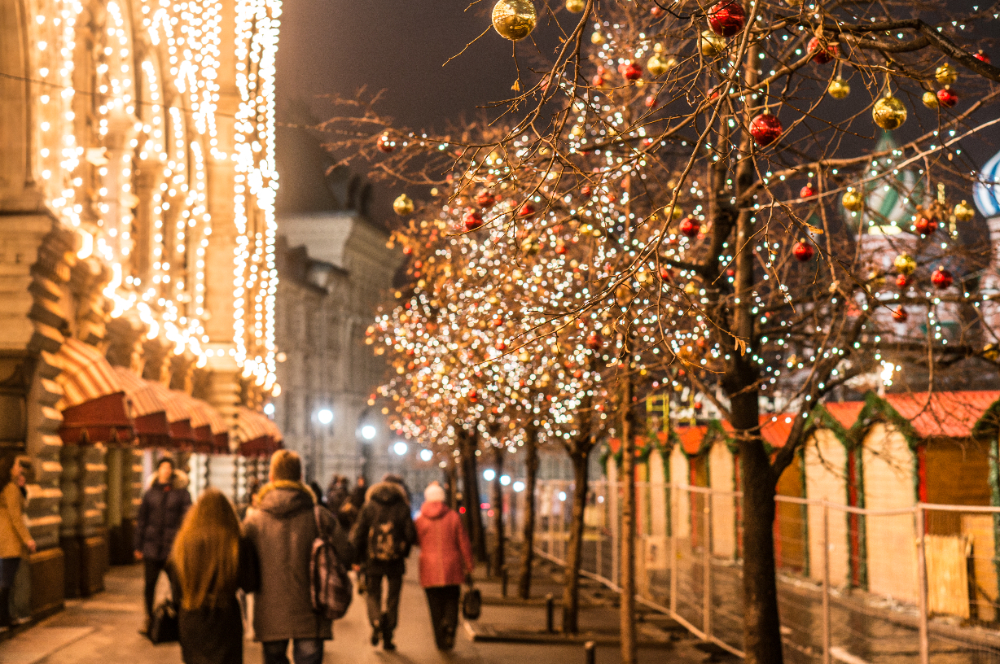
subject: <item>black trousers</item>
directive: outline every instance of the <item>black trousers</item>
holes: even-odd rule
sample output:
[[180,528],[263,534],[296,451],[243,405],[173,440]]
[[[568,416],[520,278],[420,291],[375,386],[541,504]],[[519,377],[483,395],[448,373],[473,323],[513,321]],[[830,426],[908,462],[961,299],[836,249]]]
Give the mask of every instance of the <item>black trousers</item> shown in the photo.
[[144,596],[146,612],[148,617],[152,617],[154,600],[156,585],[160,572],[165,568],[166,560],[152,560],[144,557]]
[[459,585],[446,586],[425,588],[428,603],[436,642],[438,648],[448,650],[453,646],[455,633],[457,629],[461,589]]
[[[391,633],[398,623],[398,611],[403,579],[401,574],[383,574],[368,568],[366,575],[366,597],[369,621],[373,626],[377,623]],[[384,613],[382,607],[382,585],[383,577],[387,582],[387,590]],[[386,616],[386,624],[382,626],[381,619],[383,612]]]

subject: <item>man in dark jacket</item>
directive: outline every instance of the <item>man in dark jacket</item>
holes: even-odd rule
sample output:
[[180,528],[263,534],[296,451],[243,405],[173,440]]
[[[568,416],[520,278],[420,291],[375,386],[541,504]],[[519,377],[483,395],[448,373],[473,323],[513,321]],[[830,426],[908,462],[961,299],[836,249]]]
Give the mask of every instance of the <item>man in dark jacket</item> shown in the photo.
[[[405,572],[405,560],[416,540],[416,534],[405,489],[398,482],[388,481],[388,477],[368,490],[365,503],[360,512],[351,533],[351,541],[365,567],[368,617],[372,627],[371,643],[376,646],[381,638],[385,650],[395,650],[392,635],[398,621],[398,610],[403,576]],[[382,605],[382,592],[383,578],[388,587],[384,613]]]
[[[310,564],[313,542],[317,535],[316,496],[302,481],[301,459],[295,452],[280,450],[271,457],[269,483],[260,490],[258,507],[244,522],[245,535],[257,551],[260,569],[260,587],[255,597],[254,622],[255,639],[263,643],[265,664],[288,664],[287,652],[289,641],[293,641],[293,657],[295,664],[321,664],[323,655],[323,641],[332,639],[332,621],[313,611],[311,596]],[[332,541],[339,562],[349,566],[355,554],[346,534],[330,512],[321,506],[318,510],[320,525]]]
[[191,503],[191,498],[187,489],[188,479],[185,473],[175,469],[173,458],[164,457],[159,460],[153,483],[143,497],[138,513],[134,546],[137,560],[144,561],[145,581],[144,595],[147,618],[152,616],[154,595],[157,580],[169,557],[175,536]]

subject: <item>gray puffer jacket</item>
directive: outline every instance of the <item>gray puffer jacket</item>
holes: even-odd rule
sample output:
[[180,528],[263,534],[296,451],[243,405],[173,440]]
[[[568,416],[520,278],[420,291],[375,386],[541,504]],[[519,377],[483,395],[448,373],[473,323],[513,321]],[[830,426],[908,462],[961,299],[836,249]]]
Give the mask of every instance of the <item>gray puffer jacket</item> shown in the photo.
[[[256,594],[254,620],[255,640],[263,642],[290,639],[320,638],[332,639],[332,622],[315,613],[312,608],[309,569],[312,545],[317,535],[314,512],[316,499],[312,491],[300,482],[278,480],[261,488],[259,507],[244,522],[245,535],[257,551],[260,568],[260,587]],[[340,562],[346,566],[353,562],[353,549],[346,535],[333,515],[321,506],[320,517],[323,528],[329,534]]]

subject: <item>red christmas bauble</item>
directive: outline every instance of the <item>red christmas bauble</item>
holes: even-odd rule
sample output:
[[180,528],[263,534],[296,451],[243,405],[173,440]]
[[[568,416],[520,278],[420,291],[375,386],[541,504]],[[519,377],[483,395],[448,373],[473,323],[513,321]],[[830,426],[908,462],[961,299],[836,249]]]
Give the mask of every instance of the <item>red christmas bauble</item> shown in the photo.
[[953,278],[950,272],[941,266],[932,273],[931,280],[934,286],[939,289],[947,289],[953,284]]
[[934,217],[919,216],[915,223],[915,227],[918,233],[922,236],[926,236],[935,232],[938,226],[938,220]]
[[473,403],[477,402],[478,398],[478,395],[476,390],[471,390],[467,393],[467,397],[469,401]]
[[501,351],[505,351],[507,346],[506,345],[504,341],[500,340],[496,342],[495,346],[496,350]]
[[622,73],[625,79],[631,81],[635,81],[642,77],[642,70],[640,65],[634,62],[630,62],[624,69]]
[[645,98],[645,104],[647,108],[653,109],[658,106],[658,98],[654,95],[650,95]]
[[937,91],[936,96],[940,105],[947,108],[954,107],[958,101],[958,97],[950,88],[946,87]]
[[391,140],[388,135],[382,134],[377,140],[377,146],[379,150],[385,153],[390,153],[394,151],[395,147],[391,144]]
[[764,147],[771,144],[781,135],[783,128],[777,117],[769,113],[762,113],[754,118],[751,122],[750,132],[758,146]]
[[592,85],[595,87],[601,87],[604,83],[604,77],[600,74],[595,74],[592,79]]
[[463,222],[466,230],[471,231],[478,229],[483,225],[483,219],[481,213],[475,210],[470,210],[463,216]]
[[907,275],[903,274],[899,274],[896,279],[896,286],[901,289],[906,288],[909,284],[909,279]]
[[973,56],[977,59],[987,64],[991,64],[991,60],[988,54],[987,54],[981,50]]
[[584,185],[581,189],[580,191],[581,195],[587,197],[591,196],[592,192],[592,187],[589,185]]
[[555,250],[556,254],[560,255],[564,255],[567,250],[564,242],[559,242],[556,246]]
[[404,246],[402,250],[405,255],[410,255],[412,252],[412,247],[408,246]]
[[892,312],[892,318],[897,322],[906,322],[908,318],[908,314],[904,308],[900,306]]
[[592,350],[599,350],[602,346],[602,340],[600,336],[595,332],[591,332],[587,337],[585,342],[587,347]]
[[665,281],[672,281],[672,277],[669,268],[665,266],[661,266],[659,269],[659,274],[661,279]]
[[743,30],[746,22],[746,13],[742,6],[734,0],[723,0],[710,9],[708,20],[710,29],[716,34],[726,38],[732,36]]
[[792,251],[795,258],[801,262],[809,261],[815,253],[815,249],[810,243],[800,240],[793,245]]
[[496,199],[494,195],[489,190],[483,189],[478,192],[475,199],[477,204],[484,209],[493,205]]
[[826,44],[817,37],[813,37],[808,43],[807,48],[807,52],[812,55],[812,60],[819,64],[824,64],[828,63],[838,56],[839,52],[839,47],[835,44]]
[[535,208],[529,203],[525,203],[518,212],[518,216],[522,218],[529,218],[535,214]]
[[654,18],[658,18],[664,15],[665,12],[664,9],[656,5],[651,8],[650,13]]
[[698,220],[686,217],[680,220],[679,229],[682,234],[689,238],[693,238],[697,236],[700,230],[700,223]]
[[816,193],[811,184],[807,184],[801,188],[799,193],[801,198],[809,198],[814,197]]

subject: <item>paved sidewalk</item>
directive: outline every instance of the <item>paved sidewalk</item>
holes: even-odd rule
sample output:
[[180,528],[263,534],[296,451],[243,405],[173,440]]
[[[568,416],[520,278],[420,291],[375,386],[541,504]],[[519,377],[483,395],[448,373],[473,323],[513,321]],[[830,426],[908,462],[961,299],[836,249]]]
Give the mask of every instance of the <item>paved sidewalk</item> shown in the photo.
[[[181,661],[178,644],[154,646],[137,632],[142,624],[141,590],[142,578],[140,566],[113,568],[106,578],[107,591],[88,599],[68,602],[66,609],[7,641],[0,643],[0,664],[177,664]],[[584,652],[580,645],[520,644],[470,641],[466,630],[461,630],[453,653],[440,653],[434,646],[425,596],[416,579],[416,551],[409,565],[410,571],[403,589],[400,625],[396,633],[397,652],[387,653],[370,645],[363,598],[356,596],[347,616],[335,624],[335,639],[326,644],[326,662],[348,662],[359,664],[504,664],[521,661],[543,661],[547,664],[584,664]],[[538,627],[539,607],[485,605],[480,623]],[[692,649],[693,641],[684,637],[673,650],[642,651],[639,658],[644,662],[687,664],[704,661],[704,655]],[[604,623],[609,628],[617,624],[617,614],[606,609],[589,615],[585,623]],[[608,646],[597,649],[597,664],[616,664],[619,660],[617,647]],[[262,661],[260,645],[247,641],[244,662],[256,664]],[[490,584],[484,584],[484,593],[497,592]]]

